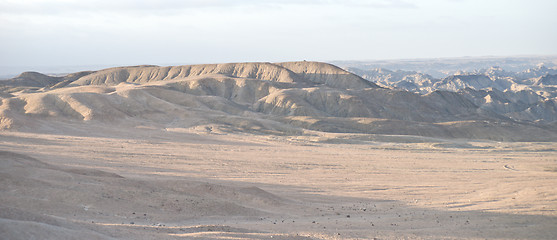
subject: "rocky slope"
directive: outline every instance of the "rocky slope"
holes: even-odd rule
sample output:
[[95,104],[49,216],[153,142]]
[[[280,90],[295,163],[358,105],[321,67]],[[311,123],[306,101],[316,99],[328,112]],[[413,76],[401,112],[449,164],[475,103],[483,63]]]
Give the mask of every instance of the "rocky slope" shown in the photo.
[[[134,127],[147,125],[160,128],[197,128],[218,132],[242,131],[246,132],[284,134],[303,134],[306,130],[376,134],[412,135],[449,138],[465,138],[522,141],[538,140],[549,141],[557,139],[557,132],[552,122],[556,120],[555,101],[526,90],[516,92],[511,98],[504,92],[494,89],[488,91],[469,88],[459,92],[445,91],[432,91],[424,94],[398,89],[383,88],[354,74],[329,64],[306,61],[282,63],[242,63],[195,65],[166,67],[150,66],[118,67],[97,71],[75,73],[60,77],[51,77],[37,73],[25,73],[15,78],[1,82],[0,126],[4,129],[38,131],[48,131],[52,125],[68,123],[95,123]],[[431,82],[435,86],[451,84],[455,85],[482,84],[485,78],[467,77],[455,77]],[[400,75],[408,82],[416,85],[430,84],[428,75]]]

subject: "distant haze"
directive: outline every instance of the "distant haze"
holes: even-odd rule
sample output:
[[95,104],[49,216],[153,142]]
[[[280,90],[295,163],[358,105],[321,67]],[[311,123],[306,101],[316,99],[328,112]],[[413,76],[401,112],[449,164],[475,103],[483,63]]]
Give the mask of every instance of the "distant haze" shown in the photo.
[[[60,66],[102,66],[149,64],[167,65],[253,61],[330,60],[355,60],[479,56],[557,55],[557,16],[557,0],[495,0],[491,1],[469,0],[429,0],[425,1],[395,0],[346,0],[241,0],[237,1],[215,0],[110,1],[106,0],[76,1],[58,0],[5,0],[0,2],[0,76],[28,70],[55,69]],[[67,72],[76,71],[75,67]]]

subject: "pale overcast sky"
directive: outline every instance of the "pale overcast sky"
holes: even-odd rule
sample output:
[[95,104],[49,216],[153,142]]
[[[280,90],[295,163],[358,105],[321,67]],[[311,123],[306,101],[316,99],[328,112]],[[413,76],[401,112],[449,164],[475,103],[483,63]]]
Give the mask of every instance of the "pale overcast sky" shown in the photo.
[[333,60],[355,60],[478,56],[543,55],[557,54],[557,1],[553,0],[355,0],[166,0],[152,1],[110,0],[0,0],[0,66],[28,66],[178,64],[256,61]]

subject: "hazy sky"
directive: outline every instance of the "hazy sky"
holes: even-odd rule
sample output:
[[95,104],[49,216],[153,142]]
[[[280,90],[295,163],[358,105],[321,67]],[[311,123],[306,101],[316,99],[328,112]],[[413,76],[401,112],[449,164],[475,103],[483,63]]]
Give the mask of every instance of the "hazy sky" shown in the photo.
[[177,64],[254,61],[329,60],[353,60],[477,56],[495,55],[499,56],[541,54],[557,54],[557,1],[553,0],[355,0],[172,0],[146,1],[120,0],[0,0],[0,66],[28,66]]

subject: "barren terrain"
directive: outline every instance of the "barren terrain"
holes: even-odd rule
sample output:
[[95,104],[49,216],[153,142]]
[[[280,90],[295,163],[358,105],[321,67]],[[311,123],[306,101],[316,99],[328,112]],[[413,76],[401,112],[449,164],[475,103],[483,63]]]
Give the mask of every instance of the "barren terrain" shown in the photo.
[[[168,67],[148,66],[123,67],[53,76],[30,72],[0,83],[0,239],[393,239],[557,239],[557,114],[553,86],[543,87],[549,94],[535,95],[509,90],[502,93],[484,92],[467,95],[457,92],[437,90],[424,94],[383,87],[330,64],[304,61],[283,63],[241,63],[194,65]],[[453,83],[458,78],[448,78],[442,81]],[[482,83],[494,81],[482,76]]]
[[232,134],[208,132],[204,129],[172,129],[130,128],[115,129],[105,125],[65,125],[64,132],[52,133],[0,132],[0,209],[0,230],[7,239],[112,239],[179,239],[374,239],[555,239],[557,235],[557,155],[555,143],[504,143],[487,141],[444,140],[420,137],[310,132],[296,136],[263,135],[239,133]]

